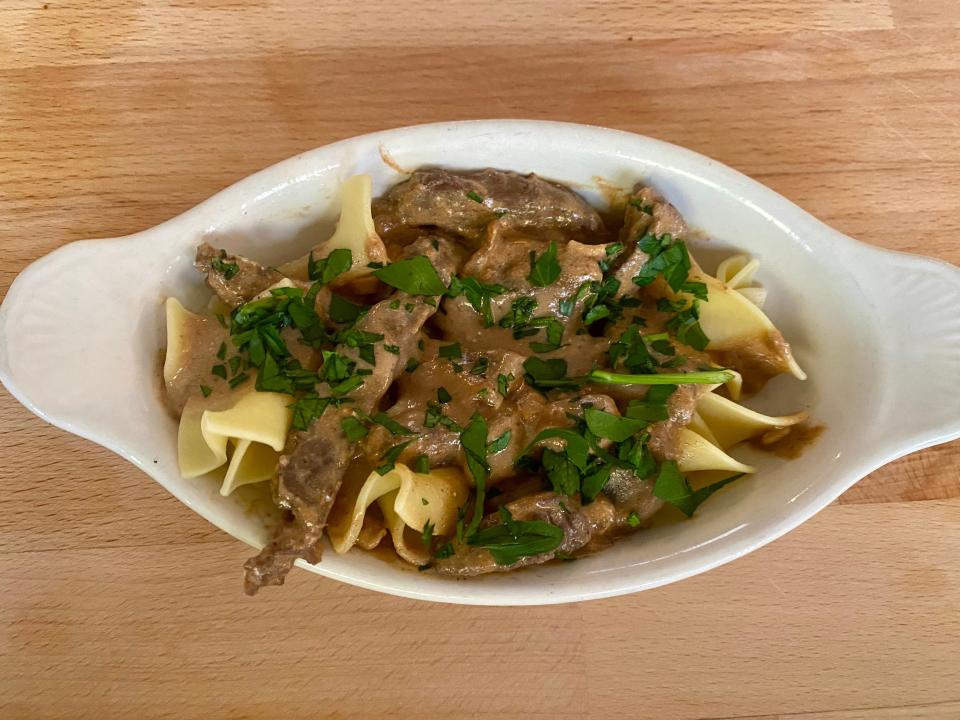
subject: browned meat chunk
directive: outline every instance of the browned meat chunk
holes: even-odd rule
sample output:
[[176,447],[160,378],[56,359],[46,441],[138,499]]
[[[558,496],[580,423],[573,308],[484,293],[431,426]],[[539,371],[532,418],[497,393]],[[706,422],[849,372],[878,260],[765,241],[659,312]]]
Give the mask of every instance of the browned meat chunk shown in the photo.
[[[513,405],[500,394],[498,378],[503,376],[508,389],[520,385],[524,357],[515,353],[493,350],[477,353],[468,352],[456,363],[461,369],[457,371],[451,359],[437,357],[438,342],[430,340],[425,349],[424,360],[413,373],[403,373],[398,380],[398,401],[386,414],[416,434],[399,459],[405,462],[424,454],[433,468],[459,464],[466,472],[464,455],[456,426],[466,426],[475,412],[487,417],[490,437],[497,438],[507,432],[511,433],[508,445],[501,451],[488,456],[493,481],[514,474],[513,459],[521,449],[524,435]],[[377,457],[397,440],[385,428],[375,427],[365,441],[367,457]],[[434,413],[430,428],[425,425],[430,408],[442,412],[445,422],[439,423]],[[436,401],[441,388],[449,394],[449,400],[441,405]]]
[[[555,551],[524,557],[511,565],[498,565],[488,549],[464,544],[455,545],[455,552],[449,557],[437,561],[435,566],[438,573],[460,577],[468,577],[495,572],[504,572],[531,565],[541,564],[552,559],[559,553],[571,553],[585,548],[595,539],[605,543],[601,538],[617,524],[618,512],[609,500],[601,496],[588,505],[582,505],[574,498],[564,497],[551,492],[545,492],[520,498],[505,505],[516,521],[540,520],[553,524],[563,531],[563,541]],[[500,522],[498,514],[491,514],[481,523],[481,527],[488,527]]]
[[195,267],[207,277],[207,283],[222,301],[232,308],[239,306],[283,279],[283,275],[277,271],[263,266],[243,256],[229,254],[224,250],[215,248],[204,242],[197,249]]
[[648,233],[658,236],[668,234],[682,239],[686,237],[687,225],[677,210],[652,188],[638,184],[628,199],[624,215],[624,223],[620,232],[620,240],[625,246],[625,250],[618,259],[613,275],[620,283],[621,291],[635,294],[636,289],[632,284],[632,278],[638,274],[648,257],[637,245],[637,241]]
[[437,325],[451,337],[457,337],[466,347],[478,349],[497,347],[525,354],[531,354],[529,342],[545,340],[543,332],[539,337],[515,338],[512,331],[499,326],[499,322],[509,315],[515,302],[533,302],[530,313],[533,318],[553,317],[564,326],[564,342],[569,342],[578,328],[582,310],[582,300],[567,314],[561,313],[561,302],[575,297],[582,284],[602,280],[599,262],[605,258],[605,245],[585,245],[574,240],[560,245],[556,253],[560,271],[556,280],[545,287],[534,286],[528,280],[531,270],[530,257],[532,252],[538,259],[550,249],[550,241],[510,231],[498,222],[491,226],[482,245],[464,267],[464,275],[475,278],[483,283],[501,285],[506,289],[501,295],[491,298],[491,309],[494,325],[486,327],[483,318],[463,296],[444,301],[445,313],[437,317]]
[[[281,508],[290,511],[294,520],[279,527],[274,540],[257,556],[246,563],[245,589],[250,595],[266,584],[281,584],[298,556],[312,563],[320,559],[322,533],[345,471],[353,455],[353,444],[342,434],[341,421],[352,410],[345,406],[337,410],[330,408],[304,432],[292,432],[286,451],[280,458],[276,483],[277,501]],[[375,345],[375,364],[364,378],[364,384],[351,395],[352,406],[368,413],[375,407],[403,368],[416,346],[416,338],[423,324],[437,309],[420,298],[398,291],[389,298],[375,305],[356,323],[357,330],[384,335]],[[461,261],[459,249],[445,239],[423,238],[408,247],[407,256],[421,255],[430,259],[444,283],[448,283]],[[341,344],[336,350],[365,366],[356,349]],[[385,345],[395,345],[400,349],[397,353],[387,352]],[[329,388],[319,388],[320,396],[329,394]],[[410,313],[404,308],[408,303],[414,305]]]
[[416,170],[407,182],[396,185],[374,203],[374,219],[379,233],[384,236],[401,227],[435,227],[478,241],[488,224],[499,217],[509,227],[568,237],[581,237],[602,232],[603,223],[596,210],[571,190],[534,175],[488,169],[476,171],[451,171],[439,168]]

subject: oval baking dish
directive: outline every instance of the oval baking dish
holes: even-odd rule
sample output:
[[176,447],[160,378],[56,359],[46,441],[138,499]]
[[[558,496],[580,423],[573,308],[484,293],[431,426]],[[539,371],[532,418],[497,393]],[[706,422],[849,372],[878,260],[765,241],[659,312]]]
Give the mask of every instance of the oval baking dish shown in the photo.
[[177,468],[176,421],[166,410],[159,390],[158,349],[163,346],[164,327],[161,300],[170,294],[200,302],[207,292],[191,267],[196,244],[205,240],[271,264],[297,255],[331,232],[338,213],[337,192],[344,179],[363,172],[372,176],[375,195],[404,177],[403,170],[431,164],[459,168],[494,167],[538,174],[570,185],[599,207],[614,187],[628,187],[639,178],[656,187],[705,238],[691,246],[706,261],[744,250],[762,261],[759,281],[770,290],[765,311],[790,340],[797,359],[810,378],[801,384],[779,377],[752,407],[773,414],[802,407],[826,430],[800,458],[789,461],[758,452],[746,456],[761,472],[732,485],[703,506],[691,522],[653,528],[577,562],[539,566],[516,573],[489,575],[466,582],[407,570],[364,553],[328,554],[312,569],[326,576],[379,591],[435,601],[502,605],[568,602],[631,592],[678,580],[714,567],[764,545],[804,521],[873,469],[903,455],[960,435],[960,269],[935,260],[875,249],[836,232],[766,187],[721,164],[687,150],[642,136],[595,127],[536,121],[472,121],[409,127],[354,138],[301,154],[244,179],[182,215],[149,230],[121,238],[72,243],[30,265],[13,283],[0,310],[0,379],[17,399],[45,420],[117,452],[146,472],[192,509],[238,539],[259,548],[268,534],[242,494],[222,498],[213,479],[182,480]]

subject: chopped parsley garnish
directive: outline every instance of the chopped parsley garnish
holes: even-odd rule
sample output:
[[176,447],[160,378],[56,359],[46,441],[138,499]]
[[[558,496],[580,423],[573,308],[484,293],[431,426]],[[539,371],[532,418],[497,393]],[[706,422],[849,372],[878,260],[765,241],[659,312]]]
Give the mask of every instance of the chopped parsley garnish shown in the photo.
[[532,297],[520,297],[513,300],[510,310],[500,321],[499,325],[504,328],[515,328],[514,336],[518,338],[517,330],[526,326],[532,317],[533,313],[537,307],[538,303],[536,299]]
[[453,298],[463,295],[474,310],[483,317],[485,327],[490,327],[494,324],[491,306],[491,298],[501,295],[507,290],[504,286],[497,284],[489,284],[483,283],[472,277],[459,278],[454,276],[447,291],[448,295]]
[[598,264],[602,273],[607,273],[610,269],[612,265],[612,261],[625,249],[624,243],[616,242],[610,244],[605,247],[605,255],[604,259],[600,260]]
[[689,293],[702,300],[707,300],[707,288],[704,283],[688,280],[691,263],[686,245],[682,240],[673,238],[670,233],[659,236],[646,234],[638,242],[638,247],[647,254],[648,258],[637,275],[632,279],[634,283],[642,287],[650,284],[658,275],[662,275],[668,286],[675,292],[684,292]]
[[637,198],[631,198],[628,202],[628,204],[633,206],[640,210],[642,213],[653,215],[653,206],[648,204],[644,204],[641,199]]
[[542,521],[515,521],[505,506],[499,509],[500,523],[479,531],[469,537],[469,544],[489,550],[495,562],[500,565],[512,565],[525,557],[553,552],[562,544],[564,537],[562,529],[550,523]]
[[667,328],[673,331],[679,341],[699,351],[705,350],[709,343],[709,339],[704,333],[699,322],[699,301],[694,300],[690,307],[678,313],[667,322]]
[[627,521],[630,526],[636,528],[641,524],[641,520],[638,514],[633,510],[628,516]]
[[323,397],[319,397],[315,394],[309,394],[304,396],[291,405],[293,412],[292,426],[294,430],[303,431],[308,429],[312,422],[320,417],[331,402],[331,398]]
[[423,423],[426,428],[433,428],[439,425],[457,433],[462,432],[463,428],[451,418],[444,415],[441,405],[432,401],[427,403],[427,407]]
[[396,355],[400,355],[400,347],[397,345],[388,344],[384,344],[383,347],[384,351]]
[[645,420],[620,416],[594,408],[585,408],[584,417],[589,430],[598,437],[605,438],[618,442],[626,440],[644,428],[648,424]]
[[530,346],[533,351],[539,353],[548,353],[561,347],[564,327],[554,316],[535,318],[528,323],[527,327],[536,328],[545,328],[546,342],[531,342]]
[[425,522],[421,537],[423,545],[428,549],[431,547],[435,525],[431,523],[429,519],[425,521]]
[[318,260],[314,260],[312,250],[308,258],[307,270],[309,279],[318,283],[322,286],[328,284],[340,275],[348,271],[352,265],[352,254],[350,250],[345,248],[336,248],[328,256]]
[[447,359],[457,359],[461,358],[463,353],[460,343],[456,342],[449,345],[440,346],[438,352],[439,357]]
[[470,522],[465,531],[465,537],[472,538],[476,533],[483,516],[483,512],[486,488],[486,482],[489,476],[490,470],[486,460],[487,450],[487,438],[488,430],[486,421],[481,415],[474,415],[470,422],[460,434],[460,442],[465,454],[467,469],[474,480],[475,488],[475,501],[473,515]]
[[474,191],[469,191],[465,194],[469,199],[479,204],[483,204],[484,200],[483,197]]
[[341,419],[341,427],[348,441],[354,442],[362,438],[368,434],[368,428],[356,417],[351,415]]
[[469,374],[473,376],[485,377],[489,367],[489,358],[486,356],[480,356],[474,364],[474,365]]
[[583,477],[581,484],[581,494],[583,498],[588,501],[593,501],[596,497],[602,491],[609,479],[613,468],[609,465],[603,465],[591,473]]
[[669,415],[668,408],[668,399],[678,387],[675,385],[650,386],[644,399],[640,400],[631,400],[627,406],[626,417],[645,421],[649,423],[657,422],[668,419]]
[[[421,454],[416,460],[414,466],[416,473],[425,474],[429,473],[431,468],[429,458],[425,455]],[[426,499],[424,499],[423,505],[428,505]]]
[[572,461],[565,455],[546,448],[542,455],[541,460],[548,479],[554,491],[559,495],[572,496],[578,493],[580,489],[580,473]]
[[405,367],[405,372],[412,373],[419,367],[420,363],[416,358],[409,358]]
[[409,440],[391,447],[385,452],[381,458],[384,463],[375,469],[378,474],[383,475],[393,470],[397,461],[405,448],[413,442],[413,440]]
[[332,293],[330,298],[329,309],[330,318],[336,323],[347,324],[355,322],[367,309],[366,307],[352,302],[336,293]]
[[696,491],[692,490],[686,478],[681,474],[675,461],[664,461],[661,466],[660,472],[654,485],[653,494],[657,497],[675,506],[688,516],[692,516],[698,507],[715,492],[726,485],[743,476],[742,473],[721,480]]
[[630,325],[622,334],[619,340],[611,345],[608,352],[611,367],[615,369],[620,365],[633,374],[654,373],[657,364],[648,350],[637,325]]
[[398,422],[383,412],[378,412],[371,417],[372,421],[382,426],[394,435],[415,435],[416,433]]
[[411,295],[434,296],[443,295],[447,289],[430,260],[424,256],[417,256],[401,260],[374,271],[374,275],[385,284],[398,289]]
[[487,445],[487,454],[490,455],[499,453],[508,447],[512,434],[510,430],[508,430]]
[[504,397],[508,396],[510,382],[511,384],[515,378],[512,372],[508,374],[498,374],[497,381],[497,386],[499,394]]
[[230,280],[238,274],[240,269],[238,264],[226,262],[223,258],[214,258],[211,262],[211,267],[216,271],[223,276],[225,280]]
[[561,269],[558,259],[558,250],[556,242],[551,242],[547,250],[538,257],[534,251],[530,251],[530,262],[531,270],[526,279],[535,287],[547,287],[559,278]]
[[536,387],[553,387],[575,384],[577,383],[566,378],[567,362],[561,358],[553,358],[545,360],[535,357],[531,357],[524,361],[525,378],[528,383]]

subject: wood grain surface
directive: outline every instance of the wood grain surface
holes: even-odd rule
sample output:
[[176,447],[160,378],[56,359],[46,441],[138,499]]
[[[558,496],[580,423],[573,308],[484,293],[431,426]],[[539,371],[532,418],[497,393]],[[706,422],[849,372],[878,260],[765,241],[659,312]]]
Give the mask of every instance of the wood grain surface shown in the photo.
[[[628,597],[548,608],[504,609],[430,605],[375,594],[295,571],[284,589],[245,598],[238,569],[249,549],[213,528],[116,455],[42,423],[0,390],[0,718],[379,718],[793,718],[807,720],[960,717],[960,444],[941,445],[876,471],[803,527],[748,557],[683,583]],[[666,3],[528,1],[524,3],[224,0],[154,2],[1,0],[0,10],[0,294],[29,262],[72,240],[128,234],[164,221],[249,173],[300,151],[367,131],[434,120],[494,117],[550,118],[598,124],[649,134],[710,155],[757,178],[840,230],[869,243],[960,261],[960,5],[954,0],[676,0]]]

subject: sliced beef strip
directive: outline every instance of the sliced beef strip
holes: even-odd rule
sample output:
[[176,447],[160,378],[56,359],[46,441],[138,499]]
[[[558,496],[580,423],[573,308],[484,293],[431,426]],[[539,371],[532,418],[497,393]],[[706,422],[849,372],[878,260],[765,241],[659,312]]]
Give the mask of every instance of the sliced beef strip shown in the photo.
[[[555,557],[557,553],[570,553],[584,549],[594,542],[605,544],[607,535],[618,523],[618,511],[610,501],[602,495],[589,504],[583,505],[575,498],[560,496],[550,491],[522,497],[505,505],[515,520],[522,521],[538,520],[548,522],[560,528],[565,536],[556,551],[521,558],[518,562],[508,565],[498,565],[488,549],[464,544],[455,544],[453,556],[436,560],[435,567],[438,573],[462,578],[495,572],[505,572],[527,566],[545,563]],[[484,518],[480,527],[488,527],[500,522],[499,514],[493,513]]]
[[618,260],[613,275],[620,283],[621,293],[634,294],[630,289],[637,290],[631,279],[638,274],[648,257],[637,245],[637,241],[648,233],[658,236],[668,234],[685,240],[688,230],[686,224],[679,212],[658,193],[650,187],[638,184],[628,199],[624,214],[624,223],[620,232],[620,242],[625,245],[625,250]]
[[[320,559],[322,533],[345,471],[353,456],[354,446],[343,434],[340,421],[352,411],[349,406],[337,409],[329,408],[307,431],[291,433],[287,447],[279,462],[276,480],[277,504],[292,515],[292,520],[279,527],[273,540],[260,553],[245,564],[245,591],[252,595],[265,584],[281,584],[298,556],[314,563]],[[375,344],[375,365],[364,379],[364,384],[352,394],[352,406],[368,413],[374,409],[415,349],[417,334],[436,309],[419,298],[399,291],[372,307],[356,326],[360,330],[384,335],[383,340]],[[444,283],[448,283],[462,260],[459,249],[443,238],[425,237],[408,246],[407,256],[422,255],[430,259]],[[337,352],[357,359],[359,367],[367,365],[358,358],[356,349],[339,345]],[[399,346],[397,355],[386,351],[384,345]],[[329,387],[320,387],[320,396],[329,394]],[[413,311],[407,312],[404,305],[413,303]]]
[[[498,392],[498,376],[513,377],[507,388],[519,385],[524,357],[508,351],[492,350],[474,353],[466,352],[459,363],[462,369],[458,373],[452,360],[437,356],[438,341],[427,341],[422,362],[413,373],[403,373],[398,379],[398,400],[385,414],[417,433],[399,459],[408,463],[420,455],[426,455],[432,468],[454,465],[465,467],[465,460],[457,431],[440,424],[428,429],[424,424],[428,404],[437,402],[438,389],[443,388],[451,395],[450,401],[442,405],[444,415],[464,427],[477,411],[488,420],[488,431],[491,439],[499,437],[505,432],[511,432],[509,445],[502,451],[487,457],[491,467],[491,480],[508,476],[513,472],[512,461],[523,440],[523,434],[512,403]],[[383,427],[374,427],[364,442],[365,453],[372,461],[399,440]],[[485,367],[484,375],[475,372]]]
[[[280,272],[263,266],[258,263],[243,256],[230,254],[224,250],[215,248],[207,243],[203,243],[197,247],[195,266],[198,271],[206,275],[208,285],[224,303],[233,308],[243,304],[284,278]],[[215,260],[237,267],[237,271],[230,276],[214,267]]]
[[438,168],[416,170],[407,182],[398,184],[373,203],[373,215],[378,232],[384,237],[404,227],[436,227],[476,241],[481,238],[487,225],[499,217],[503,223],[512,228],[527,228],[538,233],[558,237],[577,237],[594,236],[604,231],[603,222],[595,209],[570,189],[545,180],[533,174],[523,175],[514,172],[489,169],[474,171],[452,171]]
[[496,347],[530,355],[530,342],[545,340],[544,330],[532,337],[514,338],[512,330],[499,327],[499,321],[509,314],[514,301],[520,298],[533,298],[537,303],[533,318],[548,316],[556,318],[564,327],[564,342],[568,342],[579,328],[583,303],[582,299],[568,316],[560,312],[561,301],[575,296],[582,284],[603,279],[599,263],[605,256],[605,245],[585,245],[576,241],[560,244],[558,250],[559,276],[556,281],[545,287],[532,286],[527,277],[531,273],[530,254],[540,257],[549,249],[550,241],[518,233],[495,223],[490,228],[482,245],[464,267],[463,274],[487,284],[500,284],[506,289],[504,293],[491,299],[491,310],[494,323],[492,327],[485,327],[483,318],[470,304],[466,297],[448,298],[444,304],[445,313],[436,317],[437,326],[451,337],[456,337],[466,348],[477,349]]

